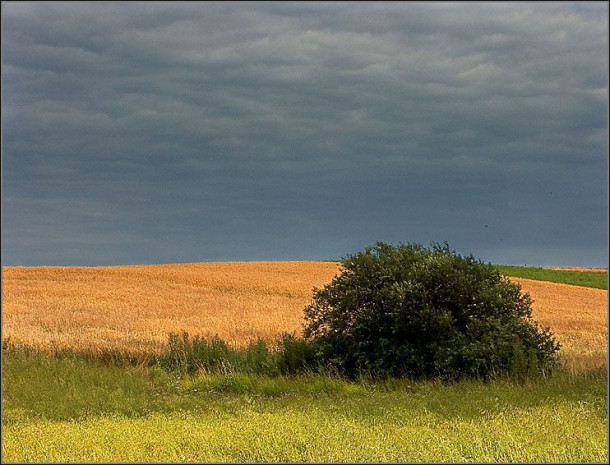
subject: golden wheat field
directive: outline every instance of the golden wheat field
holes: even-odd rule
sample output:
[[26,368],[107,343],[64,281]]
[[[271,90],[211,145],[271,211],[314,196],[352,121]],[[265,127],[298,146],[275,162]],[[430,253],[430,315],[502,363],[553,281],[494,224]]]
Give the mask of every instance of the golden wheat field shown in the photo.
[[4,338],[42,348],[66,348],[89,349],[115,348],[131,352],[139,352],[157,349],[166,342],[168,333],[186,331],[193,335],[216,336],[239,345],[259,337],[271,342],[281,331],[299,332],[302,324],[302,309],[310,299],[313,286],[323,286],[338,272],[339,264],[324,262],[227,262],[211,263],[101,267],[4,267],[2,295],[3,305],[2,329]]
[[[168,333],[187,331],[190,335],[217,336],[238,346],[260,337],[272,343],[282,331],[300,334],[303,323],[303,308],[311,299],[312,289],[328,283],[339,271],[339,264],[334,262],[226,262],[182,264],[99,267],[4,267],[3,272],[2,301],[2,335],[14,343],[22,343],[49,351],[60,349],[92,350],[115,349],[131,353],[157,351],[166,343]],[[549,326],[562,344],[564,355],[572,366],[585,367],[607,363],[607,291],[603,290],[511,277],[533,298],[534,318],[543,326]]]

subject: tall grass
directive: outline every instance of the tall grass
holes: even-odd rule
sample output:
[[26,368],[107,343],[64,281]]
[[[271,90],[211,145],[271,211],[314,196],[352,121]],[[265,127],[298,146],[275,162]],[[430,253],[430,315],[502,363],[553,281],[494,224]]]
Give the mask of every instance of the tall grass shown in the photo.
[[251,341],[246,347],[231,345],[217,337],[208,339],[183,332],[182,334],[170,334],[167,343],[160,352],[132,354],[115,351],[62,349],[51,353],[19,343],[16,344],[5,338],[2,343],[2,356],[26,356],[34,357],[46,355],[55,359],[88,362],[114,367],[158,367],[181,377],[201,373],[232,374],[239,373],[272,376],[304,374],[323,371],[315,362],[313,345],[291,334],[284,333],[271,346],[261,339]]
[[[448,462],[503,463],[604,463],[607,459],[607,440],[604,422],[592,410],[571,404],[562,403],[525,410],[511,408],[507,413],[491,414],[472,421],[445,420],[424,412],[404,412],[405,418],[392,421],[384,420],[382,416],[364,419],[346,409],[355,407],[353,402],[344,403],[339,410],[317,400],[311,401],[311,408],[291,405],[282,409],[259,411],[260,400],[248,408],[229,406],[227,410],[157,413],[134,419],[112,416],[87,419],[79,422],[52,422],[45,420],[32,424],[26,423],[6,427],[7,439],[2,443],[3,455],[7,462],[110,462],[251,463],[300,463],[304,462],[325,463],[419,462],[428,463]],[[393,406],[385,399],[379,407],[388,410]],[[369,407],[372,400],[362,400]]]
[[313,374],[275,377],[242,373],[226,374],[201,374],[179,377],[154,367],[110,367],[77,359],[57,359],[44,354],[11,353],[3,358],[3,426],[2,459],[7,462],[151,462],[398,462],[604,462],[607,457],[607,370],[574,375],[562,371],[549,378],[529,380],[523,383],[503,379],[484,383],[470,381],[448,384],[402,380],[352,382]]
[[[190,336],[186,331],[181,334],[171,334],[167,345],[161,353],[132,355],[116,353],[62,350],[51,355],[36,349],[4,340],[2,346],[3,355],[19,354],[28,356],[45,355],[52,356],[57,359],[68,359],[99,363],[106,366],[123,367],[135,366],[146,367],[159,367],[180,377],[196,375],[201,373],[214,374],[237,374],[276,377],[284,375],[317,374],[335,377],[342,375],[332,366],[326,366],[316,358],[317,346],[315,341],[307,341],[289,334],[284,334],[271,346],[261,339],[252,342],[246,347],[233,347],[217,337],[208,340],[199,336]],[[496,378],[509,377],[519,380],[548,375],[552,372],[550,365],[545,371],[539,371],[535,354],[533,364],[530,357],[521,350],[515,350],[506,371],[495,373]],[[372,373],[362,373],[361,376],[377,379],[384,378]],[[444,379],[448,381],[472,376],[465,375]]]
[[314,350],[311,345],[293,335],[284,334],[271,346],[261,339],[252,341],[244,348],[236,347],[232,348],[224,341],[217,337],[208,340],[199,336],[190,336],[186,331],[181,334],[170,334],[167,348],[156,359],[161,367],[167,370],[183,374],[193,374],[201,372],[212,373],[240,373],[276,376],[283,374],[296,374],[314,370]]

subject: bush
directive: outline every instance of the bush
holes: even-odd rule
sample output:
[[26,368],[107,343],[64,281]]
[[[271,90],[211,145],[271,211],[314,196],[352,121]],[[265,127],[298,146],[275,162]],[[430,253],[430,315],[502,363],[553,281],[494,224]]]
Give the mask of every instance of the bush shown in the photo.
[[283,334],[271,349],[263,339],[252,340],[245,348],[230,348],[226,342],[216,337],[209,340],[199,336],[190,336],[186,331],[181,334],[170,334],[164,351],[157,357],[157,361],[162,368],[180,375],[192,375],[199,372],[216,373],[242,373],[271,376],[299,374],[316,371],[314,346],[306,341],[297,338],[291,334]]
[[314,289],[312,303],[305,308],[306,325],[304,334],[309,343],[316,346],[318,362],[351,377],[364,375],[377,377],[398,376],[425,378],[456,379],[466,377],[488,378],[492,376],[510,375],[518,377],[549,372],[556,365],[559,346],[548,329],[541,329],[531,317],[531,299],[529,294],[522,294],[520,286],[507,280],[489,264],[457,254],[446,245],[432,244],[430,248],[411,243],[394,246],[380,241],[365,250],[342,261],[342,273],[323,289]]
[[183,332],[181,336],[174,334],[169,335],[167,348],[159,358],[160,365],[167,370],[174,371],[185,374],[193,374],[199,371],[218,372],[229,372],[231,367],[230,358],[230,350],[226,343],[217,337],[214,338],[209,341],[198,336],[190,337],[187,332]]
[[313,345],[302,339],[297,338],[292,334],[283,334],[280,339],[277,345],[277,351],[278,355],[277,362],[279,371],[284,375],[291,374],[299,374],[316,371],[315,360],[315,350]]

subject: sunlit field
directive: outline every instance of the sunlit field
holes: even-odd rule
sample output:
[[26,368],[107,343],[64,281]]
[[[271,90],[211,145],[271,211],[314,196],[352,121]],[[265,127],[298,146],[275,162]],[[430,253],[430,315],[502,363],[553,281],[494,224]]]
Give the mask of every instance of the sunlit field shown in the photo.
[[570,369],[579,371],[607,365],[608,323],[608,308],[607,291],[598,289],[517,278],[509,278],[521,284],[523,292],[528,292],[534,301],[533,306],[533,316],[541,325],[550,327],[562,345],[561,352],[561,357]]
[[312,286],[324,286],[338,271],[338,264],[327,262],[243,262],[239,263],[214,263],[113,267],[71,268],[53,267],[5,268],[3,279],[3,336],[16,343],[22,342],[32,346],[51,350],[58,348],[87,349],[114,348],[129,352],[157,350],[166,342],[168,333],[186,331],[190,334],[211,337],[216,335],[230,343],[242,344],[259,337],[271,342],[282,332],[301,332],[302,309],[311,298]]
[[[259,337],[272,344],[282,332],[301,334],[303,323],[303,308],[311,299],[312,289],[328,283],[341,267],[335,262],[229,262],[182,264],[103,267],[4,267],[2,297],[3,303],[2,333],[13,343],[21,343],[51,352],[60,349],[91,350],[114,349],[129,353],[157,352],[167,341],[168,334],[186,331],[190,334],[208,337],[218,336],[231,344],[242,346]],[[567,364],[575,369],[597,366],[607,363],[607,291],[598,289],[519,278],[511,278],[533,297],[534,319],[544,326],[549,326],[563,346],[562,356]]]
[[[607,290],[510,277],[534,299],[534,318],[544,326],[550,326],[562,344],[561,356],[566,368],[549,377],[520,382],[500,379],[485,384],[474,379],[448,385],[432,381],[413,382],[407,379],[380,381],[350,381],[318,374],[272,376],[241,373],[202,373],[181,377],[155,366],[113,366],[77,354],[110,350],[137,355],[161,351],[171,333],[186,331],[191,335],[216,336],[239,348],[259,337],[273,343],[282,332],[301,334],[304,306],[310,301],[313,287],[326,285],[341,268],[334,262],[243,262],[83,268],[39,267],[8,267],[3,269],[2,336],[10,342],[2,358],[2,458],[10,462],[276,462],[604,462],[607,457]],[[74,356],[53,356],[63,348]],[[20,351],[21,345],[37,349]]]

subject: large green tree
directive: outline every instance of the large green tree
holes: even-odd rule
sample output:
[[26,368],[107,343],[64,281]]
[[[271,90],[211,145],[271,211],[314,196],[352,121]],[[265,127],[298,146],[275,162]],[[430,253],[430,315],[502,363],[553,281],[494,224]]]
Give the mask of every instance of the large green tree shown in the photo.
[[305,308],[305,337],[317,347],[318,361],[350,377],[365,374],[376,376],[410,376],[416,378],[432,378],[453,379],[472,376],[485,378],[496,375],[522,375],[548,372],[556,365],[559,346],[548,328],[543,330],[531,317],[532,301],[529,294],[522,294],[520,284],[511,282],[492,267],[470,256],[461,256],[448,246],[434,243],[428,248],[412,243],[394,245],[379,242],[343,260],[341,273],[322,289],[314,289],[312,303]]

